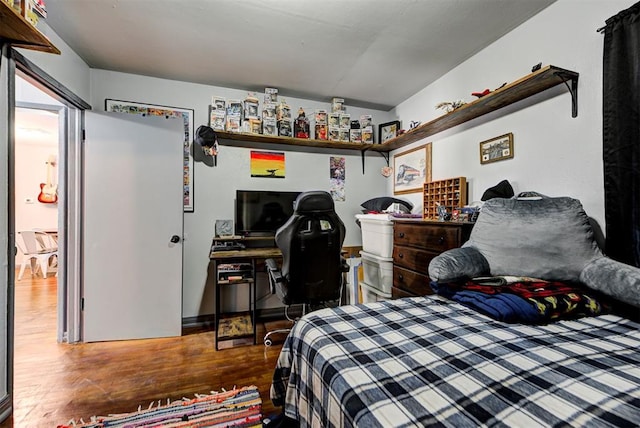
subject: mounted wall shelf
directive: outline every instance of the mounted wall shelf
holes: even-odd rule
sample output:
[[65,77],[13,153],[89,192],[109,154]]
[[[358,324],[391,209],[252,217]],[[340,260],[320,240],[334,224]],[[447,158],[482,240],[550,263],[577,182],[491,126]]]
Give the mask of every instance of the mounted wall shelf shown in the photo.
[[[491,93],[431,121],[421,125],[382,144],[372,146],[371,150],[382,152],[388,152],[418,141],[509,105],[561,84],[566,84],[572,96],[572,117],[577,117],[577,95],[578,73],[550,65],[538,70]],[[567,82],[571,80],[571,87]]]
[[15,10],[4,1],[0,1],[0,41],[8,43],[17,48],[22,48],[57,54],[62,53],[49,40],[49,39],[40,32]]
[[259,134],[243,133],[238,133],[222,131],[216,131],[219,144],[244,147],[257,148],[261,144],[277,144],[289,146],[294,146],[311,147],[336,150],[365,150],[373,146],[372,144],[352,143],[310,139],[303,139],[290,137],[272,136],[267,136]]
[[332,150],[356,150],[362,153],[362,165],[364,174],[364,153],[369,150],[381,153],[389,165],[389,158],[388,153],[446,130],[514,103],[556,86],[565,83],[571,95],[572,105],[572,117],[577,117],[577,90],[579,73],[549,65],[457,109],[419,126],[382,144],[345,143],[332,141],[268,136],[256,134],[234,133],[217,131],[219,143],[223,145],[257,148],[262,144],[273,144],[288,146],[306,147],[311,147]]

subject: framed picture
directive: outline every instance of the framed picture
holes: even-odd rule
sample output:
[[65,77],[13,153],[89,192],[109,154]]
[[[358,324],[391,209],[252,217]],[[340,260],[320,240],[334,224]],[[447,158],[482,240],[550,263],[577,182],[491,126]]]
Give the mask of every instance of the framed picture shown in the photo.
[[396,137],[400,129],[400,121],[393,121],[386,123],[379,125],[379,143],[383,143],[388,140]]
[[394,175],[394,195],[410,193],[422,192],[424,183],[431,181],[431,175],[432,163],[431,159],[432,149],[432,142],[423,146],[417,147],[395,155],[393,159]]
[[479,143],[480,149],[480,163],[484,164],[502,160],[509,159],[514,157],[513,136],[512,133],[508,133],[485,141]]
[[185,212],[194,212],[194,172],[193,157],[191,154],[191,145],[193,140],[194,130],[194,110],[165,106],[110,99],[105,99],[105,111],[110,112],[133,114],[144,116],[163,116],[169,118],[173,118],[182,119],[184,126],[183,155],[183,204]]

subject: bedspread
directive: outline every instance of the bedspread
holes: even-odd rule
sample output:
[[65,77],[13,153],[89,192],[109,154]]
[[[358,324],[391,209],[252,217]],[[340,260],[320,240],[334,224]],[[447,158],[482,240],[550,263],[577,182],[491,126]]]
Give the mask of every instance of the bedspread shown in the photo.
[[461,305],[436,296],[429,296],[347,306],[313,312],[300,319],[286,340],[278,360],[271,389],[271,397],[275,405],[283,405],[286,416],[299,421],[301,426],[343,427],[474,426],[516,426],[527,427],[561,425],[574,426],[640,426],[640,325],[612,314],[537,326],[517,325],[498,322]]

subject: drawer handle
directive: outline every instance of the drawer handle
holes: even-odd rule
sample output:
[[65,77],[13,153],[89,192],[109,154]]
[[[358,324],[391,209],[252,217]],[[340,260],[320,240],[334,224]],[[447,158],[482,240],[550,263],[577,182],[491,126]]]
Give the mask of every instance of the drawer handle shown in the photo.
[[404,280],[404,278],[402,274],[399,274],[398,277],[399,280],[402,281]]
[[440,243],[438,244],[443,244],[445,241],[445,237],[443,236],[441,236],[438,241]]
[[399,235],[400,238],[404,238],[405,235],[404,232],[400,232]]
[[398,257],[402,259],[403,257],[403,253],[399,253],[398,256]]

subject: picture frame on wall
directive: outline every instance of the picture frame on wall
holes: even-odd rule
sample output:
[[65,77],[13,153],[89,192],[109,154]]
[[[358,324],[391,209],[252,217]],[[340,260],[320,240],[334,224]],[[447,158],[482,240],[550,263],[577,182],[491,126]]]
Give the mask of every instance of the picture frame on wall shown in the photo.
[[378,134],[379,136],[379,143],[381,144],[397,136],[400,129],[400,121],[393,121],[385,123],[379,125],[379,130]]
[[480,142],[480,163],[485,164],[512,158],[514,157],[514,150],[513,133],[508,133],[491,139]]
[[182,108],[142,103],[111,99],[105,99],[105,111],[110,112],[133,114],[141,116],[151,116],[181,119],[184,125],[183,156],[183,206],[184,212],[194,212],[194,161],[191,151],[191,146],[193,141],[194,129],[194,110]]
[[394,181],[394,195],[412,193],[423,192],[424,182],[430,182],[432,177],[431,171],[432,169],[432,142],[425,145],[421,146],[396,154],[393,159]]

